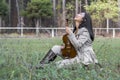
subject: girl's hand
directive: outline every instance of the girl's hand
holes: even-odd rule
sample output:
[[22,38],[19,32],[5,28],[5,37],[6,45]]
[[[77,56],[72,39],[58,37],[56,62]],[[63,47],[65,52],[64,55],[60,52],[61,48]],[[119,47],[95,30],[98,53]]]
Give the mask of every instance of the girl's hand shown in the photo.
[[72,32],[70,28],[68,27],[66,27],[66,33],[69,34]]

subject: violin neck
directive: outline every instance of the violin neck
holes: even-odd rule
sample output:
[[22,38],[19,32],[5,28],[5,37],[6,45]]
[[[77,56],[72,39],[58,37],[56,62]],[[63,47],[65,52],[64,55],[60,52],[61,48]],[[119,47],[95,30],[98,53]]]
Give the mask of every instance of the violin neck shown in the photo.
[[68,19],[66,19],[66,21],[65,26],[68,27]]

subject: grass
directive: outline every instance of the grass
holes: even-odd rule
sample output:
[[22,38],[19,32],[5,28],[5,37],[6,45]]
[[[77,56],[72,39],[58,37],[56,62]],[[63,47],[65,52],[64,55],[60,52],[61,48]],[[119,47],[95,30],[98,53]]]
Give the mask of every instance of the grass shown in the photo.
[[[102,65],[103,66],[103,70],[101,71],[98,70],[98,71],[95,70],[93,65],[90,66],[91,69],[89,70],[85,70],[78,65],[74,65],[74,70],[73,68],[65,69],[64,68],[59,70],[54,66],[54,62],[50,64],[49,63],[49,68],[48,66],[44,69],[37,70],[33,68],[30,68],[31,65],[34,66],[38,64],[41,59],[50,48],[54,45],[58,45],[62,44],[62,42],[61,38],[44,38],[40,39],[0,39],[0,80],[120,80],[120,59],[119,61],[120,55],[120,38],[114,38],[116,39],[108,38],[99,38],[95,39],[94,44],[93,42],[93,47],[99,61]],[[62,58],[58,57],[55,61],[55,62]]]

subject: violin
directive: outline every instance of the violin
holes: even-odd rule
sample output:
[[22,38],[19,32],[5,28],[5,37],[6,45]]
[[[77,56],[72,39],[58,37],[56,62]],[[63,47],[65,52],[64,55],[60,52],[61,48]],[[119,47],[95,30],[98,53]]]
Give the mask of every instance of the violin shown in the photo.
[[[77,54],[77,53],[74,47],[70,41],[68,37],[68,34],[64,34],[66,35],[63,35],[62,39],[64,44],[65,44],[65,47],[60,51],[62,51],[62,55],[65,59],[68,58],[66,59],[70,58],[74,58]],[[68,19],[66,19],[66,26],[68,26]]]

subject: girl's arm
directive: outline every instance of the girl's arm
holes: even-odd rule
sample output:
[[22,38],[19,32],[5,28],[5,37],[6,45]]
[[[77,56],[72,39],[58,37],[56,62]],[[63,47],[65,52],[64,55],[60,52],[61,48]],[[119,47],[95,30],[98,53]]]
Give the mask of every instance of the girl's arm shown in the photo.
[[87,29],[83,28],[81,28],[82,30],[81,29],[82,33],[81,31],[82,35],[81,33],[79,37],[77,40],[74,33],[72,31],[68,36],[68,37],[73,46],[77,49],[80,48],[84,43],[85,45],[86,40],[87,42],[89,38],[89,33]]

